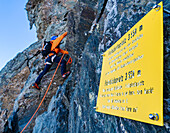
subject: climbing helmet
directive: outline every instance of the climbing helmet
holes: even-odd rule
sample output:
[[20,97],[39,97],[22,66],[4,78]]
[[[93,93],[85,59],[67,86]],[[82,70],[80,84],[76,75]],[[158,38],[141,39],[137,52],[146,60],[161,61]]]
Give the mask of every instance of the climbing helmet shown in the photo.
[[50,38],[52,39],[50,40],[54,40],[59,36],[54,36]]

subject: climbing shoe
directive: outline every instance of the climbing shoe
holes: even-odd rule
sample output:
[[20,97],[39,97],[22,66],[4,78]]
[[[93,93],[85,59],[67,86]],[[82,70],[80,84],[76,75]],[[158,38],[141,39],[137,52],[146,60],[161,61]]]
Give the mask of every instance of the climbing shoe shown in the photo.
[[38,90],[40,90],[40,87],[36,84],[38,83],[34,83],[32,86],[34,88]]
[[63,77],[64,79],[70,75],[68,74],[72,73],[69,71],[65,73],[62,75],[62,79]]

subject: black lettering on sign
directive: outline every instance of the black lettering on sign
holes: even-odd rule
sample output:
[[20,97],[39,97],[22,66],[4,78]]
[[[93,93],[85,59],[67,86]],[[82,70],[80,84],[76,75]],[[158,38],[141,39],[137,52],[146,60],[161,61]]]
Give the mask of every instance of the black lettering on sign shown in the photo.
[[137,90],[137,94],[139,95],[142,94],[143,91],[141,90]]
[[139,32],[140,31],[143,29],[143,25],[142,24],[139,28]]
[[111,85],[119,82],[123,82],[123,76],[121,74],[121,76],[117,78],[113,77],[115,78],[109,80],[105,80],[105,86]]
[[121,99],[114,99],[114,103],[121,103]]
[[117,106],[111,106],[111,109],[115,110],[119,110],[119,107]]
[[137,108],[133,108],[133,112],[137,112],[137,109],[139,108],[135,107]]
[[130,91],[129,89],[129,95],[135,95],[135,92],[134,91]]
[[125,111],[125,107],[120,107],[121,111]]
[[131,30],[133,31],[129,34],[128,35],[128,40],[129,40],[134,37],[137,33],[137,28],[133,29],[135,30]]
[[126,43],[126,38],[125,38],[121,41],[120,45],[119,43],[116,47],[113,48],[115,49],[111,49],[108,54],[109,55],[111,55],[113,53],[123,45]]
[[141,76],[141,70],[138,70],[137,75],[138,77]]
[[121,96],[121,95],[120,91],[119,93],[115,92],[115,96]]
[[131,112],[132,110],[132,108],[131,107],[127,107],[126,105],[126,110],[127,112]]
[[110,109],[110,106],[105,107],[108,109]]
[[148,89],[144,88],[144,94],[152,94],[154,89],[155,88],[151,87]]
[[128,71],[130,72],[125,73],[125,80],[131,79],[134,78],[134,70],[132,71]]
[[128,92],[125,92],[125,96],[128,95]]
[[134,87],[143,86],[144,85],[144,81],[142,80],[143,81],[129,83],[127,84],[125,84],[125,88],[129,88]]
[[126,100],[122,99],[122,103],[125,103],[125,101]]

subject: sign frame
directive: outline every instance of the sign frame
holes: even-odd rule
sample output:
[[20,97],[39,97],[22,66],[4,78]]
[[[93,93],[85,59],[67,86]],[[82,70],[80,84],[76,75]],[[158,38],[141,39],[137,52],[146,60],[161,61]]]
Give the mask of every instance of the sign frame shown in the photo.
[[147,14],[137,23],[124,35],[110,48],[104,53],[103,58],[102,70],[99,89],[97,102],[96,111],[121,117],[156,125],[163,126],[163,2],[160,2],[155,9],[153,9]]

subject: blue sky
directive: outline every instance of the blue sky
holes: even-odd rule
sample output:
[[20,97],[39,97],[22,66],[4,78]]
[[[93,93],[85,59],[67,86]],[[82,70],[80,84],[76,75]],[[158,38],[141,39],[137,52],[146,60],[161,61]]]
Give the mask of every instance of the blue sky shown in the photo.
[[17,53],[21,52],[26,48],[33,43],[37,41],[35,28],[34,26],[32,30],[30,30],[29,23],[27,16],[26,10],[24,9],[26,4],[28,0],[0,0],[0,70],[5,66],[8,61],[14,58],[17,54]]

